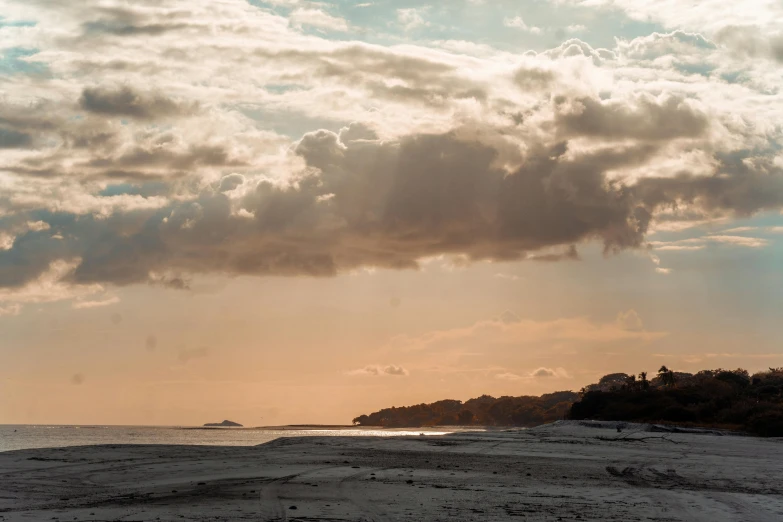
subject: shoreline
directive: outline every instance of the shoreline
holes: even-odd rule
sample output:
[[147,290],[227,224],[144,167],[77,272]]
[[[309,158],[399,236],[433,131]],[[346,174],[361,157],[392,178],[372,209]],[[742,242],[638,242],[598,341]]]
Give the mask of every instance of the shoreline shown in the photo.
[[720,522],[734,520],[761,521],[778,519],[783,511],[783,445],[780,439],[627,430],[618,435],[609,423],[588,427],[572,421],[525,429],[457,433],[442,436],[378,437],[288,437],[252,447],[202,446],[121,445],[22,450],[0,453],[0,519],[4,522],[28,520],[216,520],[382,520],[416,521],[521,520],[672,521]]

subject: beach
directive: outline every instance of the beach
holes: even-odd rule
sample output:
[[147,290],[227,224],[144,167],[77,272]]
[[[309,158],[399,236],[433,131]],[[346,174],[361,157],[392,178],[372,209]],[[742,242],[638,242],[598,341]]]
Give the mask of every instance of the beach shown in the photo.
[[536,428],[403,437],[317,437],[283,438],[259,446],[241,447],[146,445],[109,445],[0,452],[0,521],[76,520],[83,521],[220,520],[357,521],[585,520],[608,521],[773,521],[783,519],[783,440],[730,435],[651,432],[648,427],[629,425],[619,433],[611,423],[595,424],[565,421]]

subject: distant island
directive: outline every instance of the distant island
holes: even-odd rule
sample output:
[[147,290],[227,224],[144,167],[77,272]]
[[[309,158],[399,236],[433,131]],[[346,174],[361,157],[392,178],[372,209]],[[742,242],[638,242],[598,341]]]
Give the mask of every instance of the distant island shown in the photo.
[[218,423],[210,423],[204,424],[204,427],[244,427],[241,424],[227,420],[222,421],[224,422]]
[[508,426],[531,427],[562,419],[619,421],[674,424],[740,430],[760,436],[783,437],[783,368],[774,368],[751,375],[745,370],[705,370],[694,374],[672,371],[664,366],[649,380],[646,371],[636,375],[620,373],[606,375],[597,383],[584,387],[579,393],[564,391],[540,396],[500,397],[484,396],[466,401],[448,400],[405,407],[392,407],[353,419],[354,425],[391,427],[460,426]]

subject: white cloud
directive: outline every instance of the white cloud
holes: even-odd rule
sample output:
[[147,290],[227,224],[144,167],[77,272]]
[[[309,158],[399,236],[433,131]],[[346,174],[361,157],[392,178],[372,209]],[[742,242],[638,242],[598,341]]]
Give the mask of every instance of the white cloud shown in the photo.
[[89,296],[104,293],[104,285],[96,284],[74,284],[66,282],[67,278],[79,264],[78,259],[69,261],[55,261],[51,263],[46,271],[40,274],[37,278],[18,288],[0,288],[0,307],[6,310],[7,315],[11,310],[14,315],[18,314],[23,304],[33,304],[46,303],[76,299],[82,300]]
[[121,300],[116,296],[111,296],[103,299],[95,300],[77,300],[73,302],[72,306],[76,309],[86,309],[102,307],[109,306],[117,303]]
[[758,227],[755,227],[745,226],[743,227],[737,227],[729,229],[722,231],[723,234],[736,234],[741,233],[754,232],[758,230]]
[[535,378],[568,378],[570,377],[567,371],[563,368],[558,367],[553,369],[545,367],[541,367],[531,372],[531,376]]
[[516,16],[514,17],[508,17],[504,18],[504,25],[507,27],[513,28],[532,33],[533,34],[540,34],[542,31],[540,27],[534,26],[530,26],[525,22],[521,16]]
[[328,30],[345,32],[349,30],[349,24],[345,19],[331,15],[320,9],[308,8],[298,8],[291,12],[290,17],[291,21],[297,26],[303,26],[305,25]]
[[713,32],[727,26],[737,26],[754,25],[764,28],[780,28],[783,23],[783,5],[776,1],[764,0],[744,0],[740,2],[726,2],[722,0],[700,0],[692,2],[684,2],[680,0],[552,0],[558,2],[568,2],[591,7],[601,7],[618,8],[624,11],[632,18],[643,21],[658,21],[669,27],[708,31]]
[[430,22],[424,19],[424,15],[427,9],[425,8],[402,8],[397,10],[397,17],[398,21],[404,28],[407,31],[430,26]]
[[712,235],[705,238],[706,240],[731,245],[750,248],[762,248],[769,245],[769,241],[761,238],[727,235]]
[[770,241],[764,238],[729,235],[728,232],[739,233],[757,231],[758,229],[743,227],[743,228],[726,231],[722,234],[717,234],[673,241],[653,241],[648,244],[657,251],[697,251],[705,249],[709,243],[714,243],[722,245],[749,248],[763,248],[769,245]]

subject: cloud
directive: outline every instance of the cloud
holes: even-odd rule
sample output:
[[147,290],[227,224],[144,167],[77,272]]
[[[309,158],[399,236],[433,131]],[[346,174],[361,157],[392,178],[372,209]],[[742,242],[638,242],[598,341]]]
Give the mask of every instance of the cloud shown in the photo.
[[26,148],[32,144],[33,139],[31,135],[10,129],[4,129],[0,126],[0,149]]
[[559,252],[535,254],[530,254],[526,256],[526,259],[534,261],[545,262],[570,261],[577,261],[581,259],[575,245],[571,245]]
[[[0,288],[0,308],[6,310],[7,314],[13,311],[17,315],[23,305],[55,302],[66,300],[77,300],[74,304],[74,308],[87,307],[84,303],[93,303],[88,297],[104,293],[104,287],[99,284],[80,284],[69,281],[79,261],[72,259],[68,261],[56,260],[39,267],[30,267],[34,269],[40,267],[40,273],[22,284],[10,285]],[[4,274],[1,266],[0,268],[0,275]]]
[[122,116],[136,118],[143,120],[163,119],[167,117],[179,115],[185,115],[192,112],[196,106],[186,107],[164,96],[157,94],[142,94],[127,86],[122,86],[115,88],[98,87],[84,89],[79,100],[80,107],[89,112],[109,116]]
[[556,99],[557,121],[564,137],[583,136],[605,139],[623,139],[634,138],[651,141],[672,140],[683,137],[688,138],[698,137],[707,131],[709,124],[708,116],[687,99],[676,96],[660,97],[644,94],[631,100],[615,101],[603,101],[592,98],[562,99]]
[[397,17],[398,21],[404,28],[407,31],[413,30],[422,27],[426,27],[430,25],[430,23],[424,19],[423,15],[426,9],[420,8],[403,8],[397,10]]
[[642,321],[638,314],[635,310],[631,309],[624,312],[620,312],[617,317],[617,323],[620,328],[626,331],[639,332],[644,330]]
[[515,381],[523,380],[525,378],[510,372],[506,372],[504,373],[497,374],[496,373],[495,378],[500,380]]
[[118,303],[120,301],[119,297],[115,296],[111,296],[104,299],[98,300],[78,300],[73,303],[73,308],[78,309],[85,309],[103,307]]
[[717,42],[727,46],[734,52],[743,57],[757,58],[758,57],[767,58],[783,64],[783,34],[779,32],[775,34],[767,34],[760,32],[756,26],[727,26],[718,31],[715,37]]
[[507,310],[502,313],[500,317],[500,321],[506,324],[518,323],[522,320],[517,314],[509,310]]
[[[61,226],[63,239],[42,239],[34,253],[25,242],[0,253],[0,257],[20,259],[58,255],[58,251],[70,251],[82,258],[73,279],[81,283],[109,282],[123,284],[148,281],[152,272],[176,271],[186,273],[221,271],[231,273],[328,276],[360,267],[416,268],[421,258],[444,254],[462,255],[471,260],[523,260],[530,252],[600,237],[608,249],[641,246],[648,213],[635,205],[624,189],[605,184],[599,168],[562,159],[565,148],[532,150],[526,165],[509,174],[493,165],[500,152],[490,146],[461,139],[457,134],[412,136],[399,141],[342,142],[338,134],[322,131],[305,135],[294,151],[312,170],[295,181],[280,183],[262,180],[236,201],[221,193],[205,192],[195,200],[175,202],[162,209],[116,214],[111,220],[87,218]],[[569,247],[564,254],[531,256],[541,261],[576,257],[575,248]],[[145,225],[129,227],[122,235],[112,231],[140,221]],[[35,264],[28,263],[29,277],[35,277]],[[253,219],[238,215],[239,208]],[[196,248],[200,256],[189,255]],[[8,275],[24,278],[19,272]]]
[[783,9],[778,2],[771,2],[767,0],[748,0],[742,3],[728,4],[720,0],[701,0],[697,2],[681,2],[677,0],[592,0],[588,2],[581,0],[553,0],[562,3],[572,3],[597,8],[609,8],[620,9],[633,19],[647,22],[654,21],[662,23],[668,27],[676,27],[714,32],[733,25],[756,25],[760,29],[766,27],[773,28],[783,15]]
[[500,380],[513,381],[511,382],[535,379],[566,378],[570,377],[564,368],[554,368],[541,367],[524,375],[520,375],[512,372],[506,372],[495,374],[493,378]]
[[[755,230],[744,226],[743,228],[724,231],[724,233],[667,242],[655,241],[649,243],[651,247],[658,251],[696,251],[705,249],[709,243],[716,243],[722,245],[746,248],[763,248],[770,245],[770,241],[763,238],[732,235],[727,235],[731,233],[735,234],[749,232]],[[766,231],[775,233],[772,229],[767,228]]]
[[492,346],[539,347],[574,345],[582,347],[600,343],[631,342],[646,343],[666,336],[666,332],[651,332],[643,329],[637,314],[633,310],[619,314],[616,321],[608,323],[596,323],[584,318],[565,318],[546,321],[535,321],[527,319],[516,319],[513,315],[508,323],[501,318],[487,321],[480,321],[470,326],[445,330],[432,331],[418,336],[397,336],[390,340],[386,349],[396,352],[427,351],[450,351],[471,350],[475,351],[476,346],[488,351]]
[[308,25],[317,28],[344,32],[349,30],[348,22],[345,19],[331,15],[320,9],[310,8],[298,8],[291,12],[290,17],[291,21],[297,26]]
[[541,28],[535,26],[531,26],[527,25],[521,16],[516,16],[514,17],[506,17],[503,22],[504,26],[517,29],[535,34],[539,34],[542,32]]
[[21,305],[17,304],[9,304],[4,306],[0,306],[0,317],[7,316],[14,316],[18,315],[21,311]]
[[750,248],[762,248],[769,245],[769,241],[764,239],[748,237],[727,235],[712,235],[705,238],[709,241],[738,246]]
[[392,365],[382,366],[384,365],[369,365],[362,368],[348,372],[349,375],[358,376],[386,376],[401,377],[408,376],[409,374],[408,370],[400,366]]
[[563,368],[559,367],[554,369],[545,367],[541,367],[530,373],[533,378],[541,378],[545,379],[552,378],[570,378],[568,372]]
[[[651,226],[680,228],[783,209],[783,166],[779,159],[780,75],[763,59],[749,61],[717,35],[722,27],[761,24],[764,20],[735,7],[722,8],[739,19],[702,35],[676,21],[675,10],[694,22],[704,15],[702,8],[624,0],[614,3],[636,17],[652,15],[673,25],[671,33],[654,33],[601,50],[574,37],[544,52],[503,52],[484,44],[468,52],[464,44],[431,44],[397,35],[400,46],[325,38],[295,29],[295,25],[344,27],[319,4],[283,2],[287,16],[243,2],[191,2],[185,11],[154,2],[111,5],[95,1],[50,3],[35,0],[17,8],[37,29],[15,33],[18,45],[37,50],[26,59],[50,70],[52,78],[16,74],[5,81],[0,121],[4,154],[0,155],[0,288],[18,293],[35,286],[58,262],[76,266],[56,274],[61,296],[103,285],[183,283],[196,274],[313,276],[326,277],[362,269],[418,269],[425,259],[444,256],[464,261],[576,261],[583,243],[600,242],[607,254],[646,248]],[[760,248],[765,240],[731,239],[724,232],[702,242],[653,245],[668,250],[691,250],[710,243]],[[411,30],[426,25],[425,10],[401,9],[396,20]],[[44,230],[25,225],[40,222],[51,228]],[[514,27],[528,24],[510,17]]]
[[648,36],[634,38],[630,41],[620,41],[618,50],[621,55],[634,60],[648,62],[650,66],[658,67],[655,61],[666,57],[670,57],[675,60],[682,60],[697,59],[718,49],[717,44],[698,33],[692,33],[678,30],[670,33],[661,33],[655,32]]

